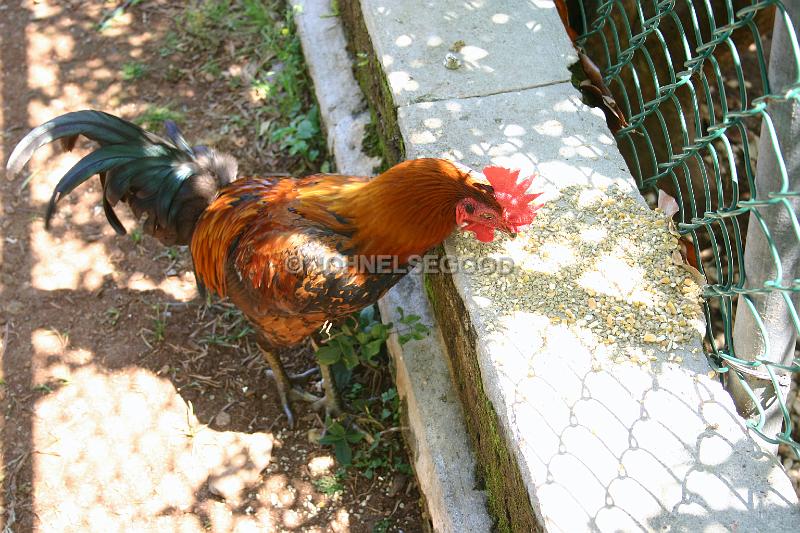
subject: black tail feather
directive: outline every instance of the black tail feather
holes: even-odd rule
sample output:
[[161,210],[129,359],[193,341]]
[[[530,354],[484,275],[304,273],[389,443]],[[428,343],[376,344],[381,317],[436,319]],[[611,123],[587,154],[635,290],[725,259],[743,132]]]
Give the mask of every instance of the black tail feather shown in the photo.
[[100,147],[82,159],[67,172],[54,189],[46,214],[46,225],[48,229],[58,201],[94,175],[99,173],[103,187],[103,209],[109,223],[118,234],[125,234],[125,229],[114,211],[114,206],[121,200],[129,204],[135,215],[146,214],[145,230],[168,244],[187,244],[193,231],[194,223],[220,187],[236,178],[236,164],[232,157],[206,149],[196,153],[173,122],[166,124],[167,140],[124,120],[103,112],[88,110],[69,113],[56,118],[34,129],[20,141],[11,154],[6,169],[12,175],[19,172],[39,147],[59,139],[67,151],[74,146],[78,136],[82,135],[99,143]]

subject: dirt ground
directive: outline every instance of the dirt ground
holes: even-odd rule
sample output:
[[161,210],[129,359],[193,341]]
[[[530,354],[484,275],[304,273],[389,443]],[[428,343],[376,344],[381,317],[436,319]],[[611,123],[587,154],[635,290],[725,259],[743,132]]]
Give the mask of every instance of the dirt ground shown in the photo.
[[[370,479],[355,471],[338,480],[331,450],[309,442],[309,430],[320,427],[318,415],[297,405],[298,428],[288,430],[271,380],[240,319],[226,303],[199,300],[186,250],[167,250],[147,237],[115,235],[103,218],[97,182],[83,186],[61,204],[51,232],[44,231],[42,214],[52,189],[60,176],[86,152],[86,145],[66,155],[44,147],[22,175],[0,177],[0,329],[2,433],[2,517],[6,531],[418,531],[422,522],[415,483],[405,475],[378,472]],[[0,1],[0,160],[4,165],[14,145],[28,129],[61,113],[95,107],[130,119],[150,105],[169,105],[183,111],[181,125],[188,139],[212,143],[237,155],[244,172],[280,172],[283,159],[279,148],[222,127],[213,120],[249,105],[246,92],[232,93],[213,77],[196,73],[191,57],[160,54],[169,38],[177,3],[153,0],[136,3],[103,32],[96,29],[108,9],[123,2],[48,0]],[[307,352],[283,355],[289,372],[305,370],[313,361]],[[123,81],[121,67],[132,60],[147,66],[147,75],[134,81]],[[135,227],[129,215],[121,219],[129,229]]]

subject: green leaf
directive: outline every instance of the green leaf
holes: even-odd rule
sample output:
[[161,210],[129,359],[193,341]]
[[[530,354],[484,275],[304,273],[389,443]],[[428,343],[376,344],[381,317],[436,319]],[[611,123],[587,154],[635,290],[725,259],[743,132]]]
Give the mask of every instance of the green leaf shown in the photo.
[[421,320],[421,317],[417,315],[412,314],[404,317],[401,321],[401,322],[405,324],[410,325]]
[[366,333],[362,332],[358,332],[355,337],[358,342],[363,345],[368,343],[370,340],[370,336]]
[[335,340],[339,347],[342,353],[344,358],[351,357],[355,355],[355,349],[353,345],[353,338],[346,336],[338,336]]
[[321,347],[316,351],[316,355],[319,363],[327,365],[331,365],[337,363],[341,358],[341,352],[338,348],[331,345],[326,345]]
[[306,119],[299,123],[297,130],[297,134],[299,138],[305,140],[313,138],[317,133],[317,129],[311,121]]
[[393,400],[398,397],[397,396],[397,392],[395,388],[391,388],[381,394],[381,400],[385,403]]
[[346,353],[343,354],[342,360],[347,369],[351,370],[356,367],[359,363],[359,359],[353,350],[352,352]]
[[368,360],[370,360],[378,354],[380,350],[384,343],[383,339],[378,339],[370,342],[364,345],[362,355]]
[[345,437],[348,442],[354,444],[360,442],[363,438],[364,437],[362,433],[358,432],[348,432]]
[[338,440],[334,445],[334,449],[335,455],[337,459],[342,465],[347,466],[351,465],[352,461],[352,451],[350,447],[347,442],[343,440]]
[[384,341],[388,336],[388,329],[386,325],[378,323],[373,326],[370,330],[370,334],[373,339],[378,339]]

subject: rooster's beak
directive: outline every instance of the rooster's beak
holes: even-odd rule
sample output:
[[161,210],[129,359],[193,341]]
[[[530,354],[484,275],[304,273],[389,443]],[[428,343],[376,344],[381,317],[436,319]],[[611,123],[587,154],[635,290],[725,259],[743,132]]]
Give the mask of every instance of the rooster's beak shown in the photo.
[[502,233],[506,235],[512,239],[515,239],[517,235],[516,231],[515,231],[510,228],[506,226],[501,226],[496,228],[497,229]]

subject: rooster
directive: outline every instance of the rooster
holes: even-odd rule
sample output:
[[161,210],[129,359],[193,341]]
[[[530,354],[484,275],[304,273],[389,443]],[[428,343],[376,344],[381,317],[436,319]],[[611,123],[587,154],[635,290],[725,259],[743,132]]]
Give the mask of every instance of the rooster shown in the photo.
[[97,173],[103,188],[102,202],[106,218],[119,235],[126,231],[113,209],[119,201],[127,203],[137,219],[144,215],[143,230],[166,245],[189,245],[200,292],[207,290],[229,299],[243,312],[255,330],[257,344],[269,365],[289,424],[295,423],[289,400],[315,401],[333,416],[341,411],[330,367],[320,364],[325,397],[319,398],[304,391],[284,370],[275,348],[298,346],[328,323],[336,323],[376,301],[404,276],[404,267],[388,272],[370,272],[362,267],[373,263],[353,259],[390,256],[400,268],[444,240],[456,227],[473,232],[480,241],[492,241],[495,230],[512,235],[533,220],[537,207],[530,204],[537,195],[525,194],[531,179],[517,183],[517,174],[493,166],[486,171],[492,185],[485,184],[466,168],[440,158],[403,161],[375,178],[320,173],[302,178],[238,177],[236,159],[203,146],[191,146],[173,123],[166,123],[166,137],[161,137],[108,113],[87,110],[64,114],[32,130],[13,150],[6,168],[12,175],[20,171],[39,147],[58,139],[67,151],[73,148],[80,134],[101,145],[74,165],[56,185],[45,215],[48,230],[58,201]]

